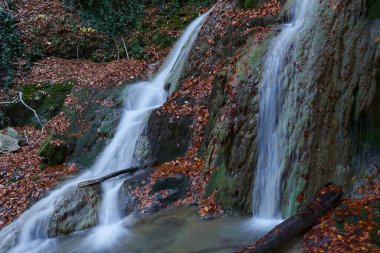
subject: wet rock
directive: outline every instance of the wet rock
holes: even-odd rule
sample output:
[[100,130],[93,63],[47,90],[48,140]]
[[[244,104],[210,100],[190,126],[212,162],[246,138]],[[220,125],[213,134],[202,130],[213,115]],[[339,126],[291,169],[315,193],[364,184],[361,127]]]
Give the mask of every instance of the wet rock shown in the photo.
[[137,199],[133,192],[137,187],[141,187],[145,185],[149,182],[149,175],[155,170],[153,169],[149,169],[142,171],[138,172],[134,175],[126,179],[121,187],[118,198],[119,200],[119,209],[122,213],[125,217],[126,216],[132,213],[136,210],[137,206]]
[[41,146],[38,152],[39,155],[44,158],[43,162],[47,165],[52,166],[59,165],[65,162],[67,158],[73,151],[75,142],[72,137],[62,134],[54,134],[48,136],[44,141]]
[[193,121],[191,117],[186,116],[182,116],[175,120],[172,118],[176,118],[172,114],[163,112],[162,109],[157,109],[159,110],[153,111],[149,119],[148,124],[147,133],[153,159],[159,163],[164,163],[168,161],[174,160],[176,158],[184,155],[187,149],[188,145],[190,141],[192,131],[191,131],[190,127]]
[[153,186],[152,187],[152,191],[153,193],[157,193],[161,191],[167,191],[168,195],[164,197],[158,196],[158,201],[159,201],[161,205],[165,206],[170,204],[180,199],[184,199],[190,186],[190,180],[188,176],[182,175],[178,175],[171,177],[167,177],[157,180]]
[[20,149],[20,147],[18,144],[19,141],[16,139],[6,135],[2,134],[0,134],[0,153],[9,152],[14,152]]
[[144,131],[139,137],[136,143],[133,160],[134,159],[138,164],[147,164],[152,163],[154,162],[154,158],[152,154],[151,148],[151,144],[147,135],[146,131]]
[[100,196],[101,192],[100,185],[82,188],[78,188],[64,196],[59,202],[55,204],[55,208],[48,225],[48,235],[52,238],[57,236],[70,234],[70,233],[87,229],[98,224],[98,212],[100,204]]
[[[11,248],[15,246],[19,237],[20,233],[19,231],[14,231],[8,234],[7,234],[3,245],[0,245],[0,252],[6,252],[10,250]],[[3,237],[2,239],[4,239]]]

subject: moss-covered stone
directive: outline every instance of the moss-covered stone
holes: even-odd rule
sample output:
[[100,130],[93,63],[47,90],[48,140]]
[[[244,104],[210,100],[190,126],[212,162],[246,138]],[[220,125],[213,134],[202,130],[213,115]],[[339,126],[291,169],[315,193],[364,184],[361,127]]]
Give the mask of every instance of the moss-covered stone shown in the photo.
[[[65,114],[70,123],[69,132],[73,134],[77,134],[81,135],[76,142],[75,148],[68,160],[71,162],[76,162],[81,167],[87,167],[91,165],[99,154],[103,151],[109,140],[113,135],[118,124],[121,114],[120,108],[123,104],[125,85],[121,85],[95,91],[89,88],[82,88],[76,91],[73,95],[78,104],[82,105],[83,109],[79,114],[75,108],[76,105],[70,105],[66,108],[64,108]],[[105,99],[113,101],[113,106],[107,106],[99,102]]]
[[[31,84],[22,86],[23,99],[26,104],[35,110],[43,123],[47,121],[62,111],[65,98],[70,92],[74,84],[74,81],[67,81],[67,82],[56,84]],[[13,126],[21,126],[32,123],[38,126],[40,126],[32,111],[19,102],[20,103],[11,104],[5,107],[4,112],[5,112],[5,116],[9,124]]]
[[68,156],[70,155],[74,148],[74,140],[69,136],[61,134],[52,134],[47,137],[42,143],[39,149],[38,154],[45,159],[42,161],[47,165],[52,166],[59,165],[65,162]]
[[100,186],[98,185],[84,188],[80,188],[68,193],[57,203],[48,224],[48,233],[49,237],[56,237],[60,235],[66,235],[70,233],[83,230],[94,226],[98,224],[98,211],[100,203]]

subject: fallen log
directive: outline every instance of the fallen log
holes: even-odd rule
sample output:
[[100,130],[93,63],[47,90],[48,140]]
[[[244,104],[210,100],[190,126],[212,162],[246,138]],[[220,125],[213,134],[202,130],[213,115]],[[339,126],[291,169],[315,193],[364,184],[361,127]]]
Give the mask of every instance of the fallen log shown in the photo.
[[316,197],[311,202],[295,215],[289,218],[274,228],[268,233],[257,241],[252,245],[239,252],[241,253],[277,253],[290,241],[295,237],[310,229],[317,219],[325,212],[336,204],[342,193],[341,189],[337,186],[333,184],[328,184],[317,192]]
[[114,172],[100,178],[79,183],[77,187],[82,188],[99,184],[105,181],[118,176],[125,174],[130,173],[130,174],[135,172],[138,170],[147,168],[152,167],[157,165],[157,163],[153,163],[140,167],[133,167],[126,169]]

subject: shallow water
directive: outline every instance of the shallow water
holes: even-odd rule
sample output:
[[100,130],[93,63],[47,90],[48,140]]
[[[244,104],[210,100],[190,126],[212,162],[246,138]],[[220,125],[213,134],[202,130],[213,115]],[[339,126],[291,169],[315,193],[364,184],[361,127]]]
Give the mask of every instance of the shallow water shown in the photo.
[[[114,241],[112,249],[102,248],[95,253],[104,253],[108,252],[117,253],[188,253],[229,253],[234,252],[252,243],[269,230],[261,228],[255,228],[249,225],[250,217],[245,218],[241,217],[223,217],[218,219],[208,220],[200,220],[196,214],[196,207],[191,207],[187,208],[178,208],[162,211],[155,214],[140,218],[128,217],[123,221],[126,233]],[[56,253],[79,253],[88,252],[83,246],[83,241],[89,234],[93,233],[93,228],[87,231],[78,233],[74,235],[60,238],[51,242],[57,250]],[[96,244],[96,240],[92,243]]]

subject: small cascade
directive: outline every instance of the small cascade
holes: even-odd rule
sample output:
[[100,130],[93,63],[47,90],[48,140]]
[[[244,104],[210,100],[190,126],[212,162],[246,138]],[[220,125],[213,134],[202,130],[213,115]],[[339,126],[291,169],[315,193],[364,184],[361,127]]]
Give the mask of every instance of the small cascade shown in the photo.
[[[35,204],[18,219],[0,232],[0,250],[6,248],[9,243],[16,238],[17,243],[9,252],[16,253],[56,252],[57,239],[49,239],[47,233],[47,226],[50,216],[54,209],[54,203],[60,200],[63,196],[77,187],[77,183],[96,178],[132,166],[136,142],[146,125],[151,112],[162,105],[171,91],[167,91],[165,87],[168,83],[175,86],[181,74],[190,51],[200,29],[209,12],[199,17],[189,25],[176,44],[158,73],[152,81],[143,81],[129,86],[126,91],[125,105],[122,117],[114,137],[92,167],[88,171],[77,178],[63,185]],[[123,224],[124,220],[120,214],[117,205],[117,196],[124,179],[118,178],[102,184],[102,201],[99,212],[99,225],[93,229],[90,235],[84,239],[81,248],[88,252],[92,252],[104,248],[112,247],[116,240],[129,232]]]
[[281,179],[285,163],[285,146],[287,143],[287,129],[285,129],[287,118],[282,115],[284,109],[283,106],[284,97],[288,95],[283,93],[288,82],[286,74],[287,70],[291,67],[294,50],[297,46],[297,40],[309,21],[312,17],[312,11],[315,0],[296,0],[294,4],[292,22],[284,25],[282,30],[278,36],[274,39],[269,49],[264,67],[263,79],[260,88],[260,96],[258,142],[258,159],[257,168],[254,181],[253,202],[254,223],[259,226],[264,226],[271,227],[281,222],[282,216],[280,207],[281,201]]

